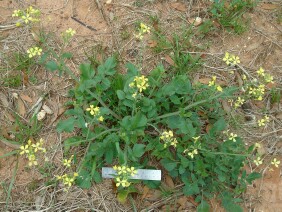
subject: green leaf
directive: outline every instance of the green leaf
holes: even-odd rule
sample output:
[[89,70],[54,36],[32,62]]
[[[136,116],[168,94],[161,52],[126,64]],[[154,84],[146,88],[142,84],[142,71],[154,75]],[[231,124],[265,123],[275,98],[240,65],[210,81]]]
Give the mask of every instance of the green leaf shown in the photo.
[[64,142],[64,146],[66,153],[70,148],[72,146],[78,146],[80,144],[79,141],[83,140],[83,137],[79,136],[75,136],[73,137],[67,138]]
[[80,65],[79,68],[81,72],[80,77],[82,81],[85,81],[93,78],[95,73],[93,67],[92,68],[91,64],[87,63],[84,63]]
[[177,167],[177,162],[169,160],[170,159],[165,158],[160,161],[162,165],[163,165],[166,170],[170,172],[171,171]]
[[48,61],[45,66],[47,70],[51,71],[55,71],[59,69],[59,68],[56,62],[52,60],[50,61]]
[[115,70],[114,68],[116,67],[116,62],[114,57],[111,57],[107,59],[104,64],[99,65],[97,69],[98,69],[99,76],[100,75],[114,75],[116,71]]
[[188,196],[195,195],[195,194],[199,194],[200,191],[198,186],[197,183],[193,183],[191,184],[186,184],[183,189],[183,193]]
[[186,170],[183,165],[180,165],[179,168],[179,173],[181,176],[184,172],[185,173]]
[[130,77],[128,78],[133,77],[138,75],[138,71],[135,66],[131,63],[127,63],[126,65],[127,71],[127,76]]
[[143,181],[144,185],[145,185],[151,189],[156,189],[160,187],[161,185],[161,181],[146,180]]
[[224,174],[220,173],[218,176],[219,181],[221,182],[225,182],[226,180],[226,178]]
[[95,171],[93,175],[93,180],[97,183],[101,183],[102,182],[102,178],[100,173],[96,171]]
[[261,178],[262,175],[261,174],[256,172],[253,172],[246,177],[246,180],[249,184],[253,183],[251,182],[257,179]]
[[38,63],[42,65],[44,64],[46,60],[49,55],[48,53],[43,53],[41,57],[42,58],[40,58]]
[[60,133],[64,131],[65,132],[72,132],[74,130],[75,124],[76,119],[73,117],[71,117],[65,120],[60,121],[57,125],[57,131]]
[[221,117],[220,119],[215,122],[211,130],[209,131],[212,132],[219,132],[224,130],[226,126],[226,122],[225,122],[224,118]]
[[172,116],[167,119],[167,123],[169,127],[169,128],[174,129],[180,129],[181,133],[185,134],[189,134],[191,137],[195,136],[196,132],[196,128],[194,128],[190,119],[178,116]]
[[6,153],[5,154],[0,156],[0,160],[2,158],[8,157],[12,155],[18,154],[18,150],[16,150]]
[[177,94],[186,94],[191,93],[192,89],[191,84],[187,76],[183,75],[179,75],[172,79],[171,82],[170,82],[162,88],[162,91],[164,95],[168,95],[170,96],[176,93]]
[[128,190],[122,190],[118,192],[117,197],[117,198],[119,202],[124,204],[126,202],[128,194],[129,194]]
[[198,212],[209,212],[210,211],[210,207],[208,203],[204,200],[202,200],[200,204],[199,206],[198,204],[197,211]]
[[69,59],[73,57],[72,53],[66,52],[62,54],[62,57],[68,59]]
[[85,189],[89,189],[91,186],[91,176],[89,172],[87,170],[83,169],[78,173],[79,175],[76,180],[76,184],[81,188]]
[[143,144],[134,144],[133,149],[133,155],[136,157],[140,158],[145,152],[145,145]]
[[224,192],[220,195],[222,195],[222,205],[226,211],[231,212],[243,212],[243,209],[238,205],[234,203],[239,201],[236,201],[239,199],[234,198],[230,192]]
[[132,129],[136,129],[145,127],[147,123],[147,119],[145,115],[144,115],[140,112],[139,112],[133,117],[132,122]]
[[114,152],[112,148],[108,148],[107,153],[106,151],[105,157],[106,163],[111,164],[113,160],[113,158]]
[[164,76],[165,70],[163,66],[161,65],[158,66],[150,72],[150,76],[155,80],[157,80],[161,77]]
[[117,90],[116,92],[119,99],[121,100],[125,99],[125,93],[121,90]]
[[124,154],[122,150],[120,149],[119,142],[116,142],[115,144],[118,155],[119,162],[120,164],[124,164],[125,163]]
[[227,200],[229,201],[224,201],[223,199],[222,205],[226,211],[231,212],[243,212],[243,208],[242,210],[241,206],[238,205],[233,203],[234,202]]
[[170,96],[170,99],[173,103],[177,105],[181,104],[181,102],[179,98],[175,95],[171,95],[173,96]]

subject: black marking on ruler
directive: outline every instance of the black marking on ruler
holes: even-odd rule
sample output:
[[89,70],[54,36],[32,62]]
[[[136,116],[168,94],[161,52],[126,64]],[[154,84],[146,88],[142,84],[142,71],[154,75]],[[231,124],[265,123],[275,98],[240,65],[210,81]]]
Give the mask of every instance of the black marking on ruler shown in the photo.
[[84,23],[76,18],[72,16],[71,18],[75,21],[84,26],[93,31],[98,31],[96,29],[91,26],[88,25]]

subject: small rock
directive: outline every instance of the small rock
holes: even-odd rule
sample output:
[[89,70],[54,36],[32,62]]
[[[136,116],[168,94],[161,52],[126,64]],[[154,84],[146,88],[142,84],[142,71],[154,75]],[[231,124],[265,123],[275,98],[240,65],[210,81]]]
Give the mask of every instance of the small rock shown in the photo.
[[197,26],[201,25],[203,21],[202,18],[198,17],[194,18],[187,19],[189,20],[187,21],[191,24],[192,24],[197,27]]
[[48,114],[53,114],[53,112],[50,108],[49,106],[48,108],[48,106],[44,104],[42,107],[44,111]]
[[45,110],[41,110],[37,115],[37,120],[40,121],[44,119],[46,115],[46,111]]

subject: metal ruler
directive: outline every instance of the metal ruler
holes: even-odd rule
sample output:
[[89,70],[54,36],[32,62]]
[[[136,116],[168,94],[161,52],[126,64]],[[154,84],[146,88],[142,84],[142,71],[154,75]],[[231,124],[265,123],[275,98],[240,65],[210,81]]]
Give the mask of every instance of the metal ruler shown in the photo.
[[[142,169],[141,169],[137,169],[137,174],[132,177],[130,177],[130,179],[147,180],[153,180],[160,181],[161,179],[161,170]],[[113,178],[117,175],[115,170],[112,168],[106,167],[102,167],[102,177],[105,178]]]

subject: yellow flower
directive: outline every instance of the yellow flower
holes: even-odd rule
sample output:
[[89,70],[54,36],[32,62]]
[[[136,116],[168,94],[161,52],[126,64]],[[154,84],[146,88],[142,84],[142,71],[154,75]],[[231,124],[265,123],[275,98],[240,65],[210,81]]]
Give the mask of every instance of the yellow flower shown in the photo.
[[231,60],[232,60],[232,64],[234,64],[235,65],[240,63],[240,60],[238,56],[232,55]]
[[21,10],[14,10],[13,15],[12,13],[12,17],[19,17],[21,13]]
[[62,178],[62,176],[56,175],[55,178],[56,176],[57,180],[61,180]]
[[63,165],[67,167],[71,167],[71,160],[65,159],[63,161]]
[[271,163],[273,165],[274,165],[277,169],[280,163],[280,161],[275,158],[274,158]]
[[261,148],[261,144],[257,143],[255,143],[255,148],[259,148],[257,149]]
[[209,81],[208,87],[209,86],[214,86],[215,85],[215,81]]
[[217,91],[222,92],[223,90],[221,86],[219,85],[216,86]]
[[41,149],[41,146],[39,142],[35,143],[37,144],[32,144],[33,149],[34,147],[34,152],[36,152]]
[[234,105],[235,107],[236,108],[237,108],[242,105],[244,105],[242,104],[246,101],[242,98],[240,97],[238,97]]
[[37,163],[36,158],[34,154],[31,154],[29,155],[28,156],[29,163],[27,164],[30,166],[34,165],[38,165],[38,161]]
[[127,181],[126,180],[125,187],[129,187],[131,183],[130,183]]
[[136,98],[137,94],[137,92],[136,92],[131,95],[133,96],[131,97]]
[[190,156],[193,160],[194,156],[193,152],[189,152],[188,155],[189,156]]
[[274,77],[269,74],[265,74],[265,77],[264,75],[265,82],[270,83],[274,83],[273,78]]
[[245,74],[243,74],[242,77],[243,80],[246,80],[247,78]]
[[270,121],[269,117],[266,115],[264,116],[265,122],[269,123]]
[[136,83],[132,82],[129,84],[129,88],[130,86],[131,88],[135,86],[135,84]]
[[170,129],[170,131],[165,131],[161,134],[160,139],[163,140],[168,139],[173,137],[173,133]]
[[63,165],[67,167],[71,167],[72,159],[73,159],[73,155],[69,158],[71,159],[64,159],[63,161]]
[[231,60],[230,56],[228,52],[227,53],[226,51],[225,56],[223,59],[224,63],[225,61],[227,65],[229,65],[231,61]]
[[265,75],[264,71],[265,72],[263,68],[261,66],[260,68],[257,72],[258,76],[264,76]]
[[144,90],[146,90],[149,85],[148,84],[148,78],[147,78],[143,75],[139,77],[137,75],[134,79],[135,84],[136,82],[136,87],[137,87],[140,93]]
[[113,166],[113,168],[115,171],[119,169],[118,168],[115,164],[115,166]]
[[29,153],[29,145],[22,145],[24,146],[20,146],[20,148],[22,151],[21,150],[20,155],[27,154]]
[[231,133],[230,134],[228,139],[234,142],[236,142],[237,134]]
[[265,119],[261,119],[259,120],[258,121],[258,126],[265,126]]
[[33,47],[27,50],[28,55],[29,53],[29,58],[31,58],[37,55],[39,55],[37,56],[41,55],[42,51],[42,49],[38,47]]
[[171,147],[172,146],[176,147],[178,142],[177,141],[177,140],[178,139],[174,138],[171,143]]
[[32,14],[36,14],[40,13],[40,11],[36,9],[34,9],[31,5],[28,9],[27,7],[27,11],[26,9],[27,13]]
[[194,149],[194,150],[188,153],[188,157],[189,155],[193,160],[194,156],[194,155],[198,154],[198,150],[196,149]]
[[150,33],[150,27],[149,27],[142,23],[140,23],[140,27],[141,33]]
[[263,161],[260,157],[257,157],[256,161],[255,159],[254,162],[256,165],[257,166],[261,165]]
[[135,36],[138,40],[142,40],[144,36],[143,37],[142,33],[137,33],[139,34],[134,34]]
[[103,116],[101,116],[97,119],[101,122],[103,122],[104,119]]
[[126,169],[127,171],[127,167],[125,166],[119,166],[118,168],[117,166],[118,174],[119,175],[120,175],[127,172]]
[[195,140],[193,141],[196,142],[199,140],[200,136],[196,137],[191,137]]
[[67,176],[67,177],[64,178],[63,183],[68,186],[71,187],[75,179]]
[[263,97],[262,99],[262,96],[259,96],[257,99],[257,100],[262,101]]
[[66,34],[67,34],[72,37],[72,35],[73,37],[75,33],[76,35],[76,31],[71,28],[70,28],[66,30]]
[[121,182],[122,187],[127,187],[129,185],[126,179],[123,179]]
[[116,179],[116,187],[119,187],[121,184],[122,180],[118,177]]
[[265,126],[265,124],[270,122],[270,120],[268,116],[266,114],[263,119],[258,120],[258,126]]
[[28,14],[24,15],[20,18],[27,24],[31,21],[33,20],[31,16]]
[[136,171],[134,167],[130,167],[132,168],[127,168],[127,172],[132,176],[136,175],[137,171],[137,169]]
[[96,116],[94,115],[98,115],[100,111],[99,107],[94,107],[94,105],[90,105],[89,108],[86,109],[86,111],[89,111],[91,115]]

